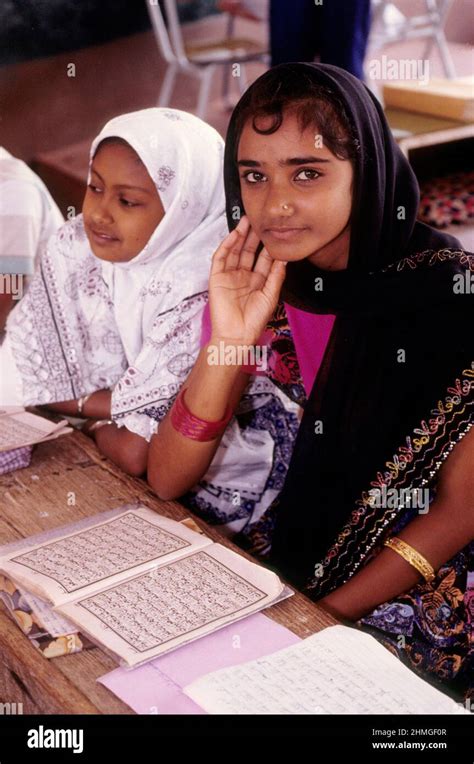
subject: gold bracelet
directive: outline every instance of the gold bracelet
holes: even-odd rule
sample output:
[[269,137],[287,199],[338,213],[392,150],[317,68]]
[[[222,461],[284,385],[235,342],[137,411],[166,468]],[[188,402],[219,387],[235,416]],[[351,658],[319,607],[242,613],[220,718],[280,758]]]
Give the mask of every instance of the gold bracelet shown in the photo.
[[91,425],[88,429],[88,433],[94,432],[103,427],[103,426],[110,425],[114,424],[114,421],[110,419],[106,419],[102,420],[98,420]]
[[90,397],[94,393],[90,393],[88,394],[80,397],[77,401],[77,405],[78,409],[77,413],[80,417],[81,416],[83,415],[83,411],[85,404]]
[[419,572],[423,577],[428,584],[435,579],[435,571],[429,562],[416,550],[404,541],[397,537],[392,537],[384,541],[384,545],[396,552]]

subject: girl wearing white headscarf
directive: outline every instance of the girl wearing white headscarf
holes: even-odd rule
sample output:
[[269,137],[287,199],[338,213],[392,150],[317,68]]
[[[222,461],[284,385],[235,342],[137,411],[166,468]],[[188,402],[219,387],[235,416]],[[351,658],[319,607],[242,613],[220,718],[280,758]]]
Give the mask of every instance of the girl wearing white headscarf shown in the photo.
[[[0,350],[3,383],[0,405],[48,405],[70,415],[78,414],[78,400],[91,393],[80,414],[91,417],[103,417],[148,441],[157,426],[157,421],[166,413],[199,351],[202,312],[207,300],[207,287],[211,255],[226,233],[222,171],[223,140],[214,129],[190,114],[177,110],[153,108],[117,117],[108,122],[92,144],[87,193],[82,214],[67,222],[50,240],[26,296],[9,317],[6,339]],[[151,199],[134,188],[115,188],[93,173],[93,159],[97,162],[107,143],[121,139],[132,163],[145,165],[154,200],[162,209],[161,219],[142,249],[127,261],[123,242],[139,240],[141,233],[133,230],[134,221]],[[110,178],[115,182],[117,166],[112,166]]]

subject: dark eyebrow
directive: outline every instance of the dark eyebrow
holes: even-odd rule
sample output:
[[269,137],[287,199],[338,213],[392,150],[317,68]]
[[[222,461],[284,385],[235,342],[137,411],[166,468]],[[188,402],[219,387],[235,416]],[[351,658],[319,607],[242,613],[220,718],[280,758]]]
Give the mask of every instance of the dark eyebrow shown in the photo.
[[319,163],[330,163],[331,160],[310,156],[305,157],[299,157],[291,158],[278,162],[283,165],[291,165],[289,166],[297,165]]
[[[137,190],[150,195],[150,191],[142,187],[125,184],[117,184],[113,186],[113,188],[122,189],[130,189]],[[105,184],[105,182],[99,172],[95,168],[91,167],[91,171]]]
[[[296,157],[278,161],[281,166],[297,166],[306,164],[325,163],[330,163],[331,160],[312,156],[306,157]],[[257,161],[249,159],[242,159],[237,162],[237,166],[254,167],[261,167],[266,163],[261,163]]]

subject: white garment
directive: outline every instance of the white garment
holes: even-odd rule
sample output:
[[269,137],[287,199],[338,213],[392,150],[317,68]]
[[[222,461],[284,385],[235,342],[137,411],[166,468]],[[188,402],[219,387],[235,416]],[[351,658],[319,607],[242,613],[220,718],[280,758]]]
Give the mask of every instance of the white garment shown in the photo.
[[3,342],[0,346],[0,401],[2,406],[22,406],[22,393],[21,380],[10,345],[8,336],[5,336]]
[[199,352],[202,312],[207,302],[207,290],[211,256],[227,233],[222,173],[223,141],[215,130],[191,114],[173,109],[152,108],[120,116],[108,122],[91,146],[91,161],[100,141],[107,137],[120,137],[131,145],[146,167],[157,188],[166,213],[141,252],[129,262],[111,263],[95,257],[88,242],[81,215],[67,222],[50,241],[41,259],[41,268],[32,281],[27,294],[9,316],[7,330],[23,387],[23,406],[69,400],[99,389],[112,387],[112,417],[116,423],[149,439],[170,407]]
[[40,178],[22,161],[14,157],[4,148],[0,146],[0,274],[18,274],[29,275],[33,273],[36,258],[49,239],[64,222],[63,217],[47,188]]

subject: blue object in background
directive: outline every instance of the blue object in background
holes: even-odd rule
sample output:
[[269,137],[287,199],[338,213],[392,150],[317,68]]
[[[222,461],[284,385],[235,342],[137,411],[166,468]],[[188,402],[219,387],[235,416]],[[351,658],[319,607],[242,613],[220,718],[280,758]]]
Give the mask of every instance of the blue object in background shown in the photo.
[[323,0],[322,5],[316,5],[314,0],[270,0],[270,29],[272,66],[282,63],[301,61],[312,62],[318,55],[321,62],[336,65],[363,79],[363,64],[370,27],[370,0]]

